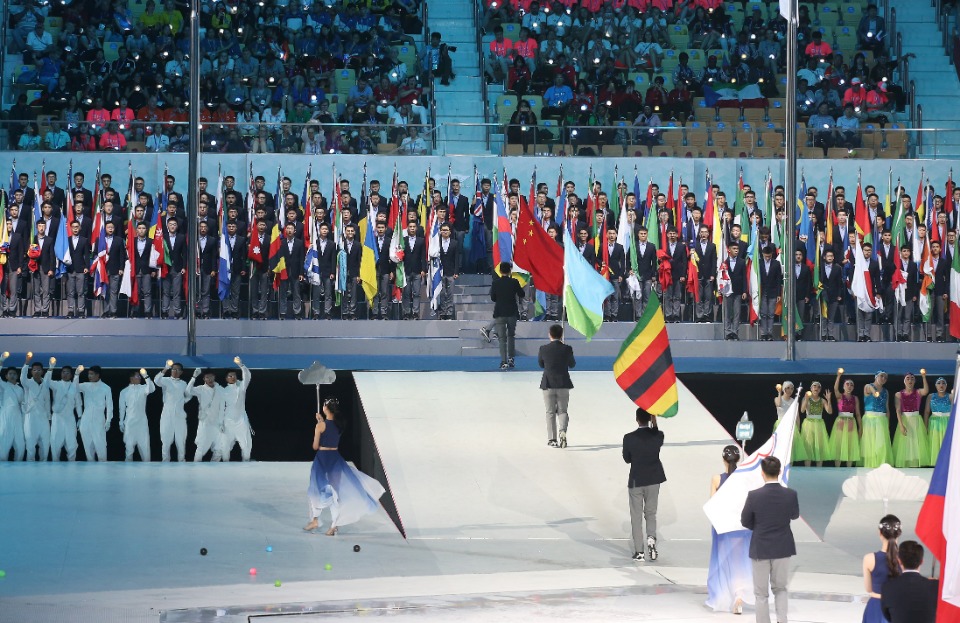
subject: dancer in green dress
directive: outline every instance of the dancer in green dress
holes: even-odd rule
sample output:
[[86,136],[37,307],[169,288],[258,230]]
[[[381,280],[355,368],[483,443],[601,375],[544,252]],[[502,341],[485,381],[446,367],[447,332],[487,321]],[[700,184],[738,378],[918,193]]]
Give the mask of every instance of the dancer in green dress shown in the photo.
[[930,393],[925,372],[922,368],[921,375],[923,386],[920,390],[915,388],[915,376],[909,372],[904,378],[904,389],[895,394],[895,404],[898,423],[893,442],[893,467],[923,467],[932,466],[930,458],[930,449],[924,420],[920,415],[920,407],[922,398]]
[[861,415],[859,399],[854,393],[855,387],[853,379],[846,379],[843,383],[843,390],[841,394],[840,385],[843,371],[840,367],[835,380],[834,391],[837,396],[837,402],[838,416],[831,431],[830,440],[831,451],[836,467],[840,467],[841,463],[845,463],[848,468],[861,461],[860,441]]
[[808,468],[811,462],[815,462],[817,467],[822,466],[823,461],[833,459],[826,427],[823,417],[823,413],[832,414],[832,402],[830,389],[826,390],[825,396],[821,395],[822,387],[818,381],[814,381],[803,399],[800,410],[806,415],[801,428],[801,437],[805,452],[804,463]]
[[929,456],[931,461],[935,466],[948,424],[952,406],[952,395],[947,388],[947,380],[943,377],[939,377],[935,383],[935,393],[930,394],[925,407],[925,416],[928,428],[928,439],[930,451]]
[[883,371],[878,371],[875,376],[875,381],[864,386],[864,415],[862,421],[861,453],[864,467],[875,468],[883,464],[892,462],[892,453],[889,426],[889,403],[887,390],[884,386],[888,377],[887,373]]

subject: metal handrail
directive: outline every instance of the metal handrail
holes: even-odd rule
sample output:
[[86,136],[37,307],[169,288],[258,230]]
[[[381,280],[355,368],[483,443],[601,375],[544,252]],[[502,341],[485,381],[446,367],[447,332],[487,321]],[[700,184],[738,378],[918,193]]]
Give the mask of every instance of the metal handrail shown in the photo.
[[901,72],[901,80],[900,80],[902,84],[910,84],[910,58],[906,58],[902,61]]
[[[897,33],[897,15],[895,7],[890,7],[890,18],[888,22],[888,39],[893,34]],[[897,59],[900,55],[900,49],[898,46],[897,51]]]
[[917,106],[916,101],[916,84],[913,80],[909,82],[910,102],[910,120],[912,124],[915,123]]
[[[922,129],[923,121],[923,116],[922,105],[918,105],[916,108],[916,113],[917,117],[915,125],[917,129]],[[921,155],[923,146],[923,132],[917,132],[916,147],[916,154],[917,156]]]

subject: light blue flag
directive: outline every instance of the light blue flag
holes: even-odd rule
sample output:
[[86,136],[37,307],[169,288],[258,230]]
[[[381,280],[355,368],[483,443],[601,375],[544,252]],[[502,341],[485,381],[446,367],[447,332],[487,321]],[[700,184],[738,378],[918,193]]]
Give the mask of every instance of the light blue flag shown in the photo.
[[569,325],[589,339],[599,330],[603,319],[603,302],[614,293],[613,285],[591,266],[578,251],[568,231],[564,228],[564,306],[566,310]]
[[72,260],[69,251],[69,238],[66,227],[66,216],[64,215],[59,220],[59,226],[54,249],[58,262],[55,276],[58,278],[65,274],[68,266],[72,264]]

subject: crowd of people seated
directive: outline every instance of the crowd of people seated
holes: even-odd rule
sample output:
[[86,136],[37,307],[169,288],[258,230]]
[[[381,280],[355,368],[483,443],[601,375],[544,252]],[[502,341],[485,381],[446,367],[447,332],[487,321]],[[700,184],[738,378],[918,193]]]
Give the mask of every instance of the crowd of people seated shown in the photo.
[[[722,2],[718,0],[640,0],[578,3],[544,0],[485,0],[484,32],[493,36],[483,51],[486,79],[517,95],[517,109],[497,111],[503,123],[509,120],[508,140],[513,143],[544,142],[559,139],[592,144],[658,143],[659,132],[646,129],[672,121],[684,126],[689,119],[712,120],[717,92],[728,87],[740,92],[745,85],[755,85],[756,100],[740,106],[763,106],[762,99],[783,97],[787,25],[775,2]],[[857,128],[844,118],[843,107],[852,103],[856,121],[875,121],[884,127],[905,105],[903,90],[892,82],[898,59],[890,59],[886,25],[872,3],[844,26],[843,13],[834,13],[829,26],[821,26],[821,13],[812,13],[806,4],[800,7],[798,40],[799,116],[804,122],[826,102],[830,119],[831,138],[821,132],[816,145],[826,147],[851,143]],[[539,111],[520,108],[525,95],[543,100]],[[623,122],[637,127],[634,131],[592,129],[601,126],[619,126]],[[564,137],[536,125],[546,120],[561,128]],[[709,103],[709,119],[694,102],[703,96]]]
[[[204,125],[201,139],[204,151],[242,153],[376,153],[379,143],[403,141],[410,125],[427,126],[430,72],[422,72],[416,54],[423,28],[417,0],[384,0],[328,2],[271,0],[248,2],[202,0],[201,5],[200,116]],[[131,141],[142,152],[185,151],[189,143],[189,32],[186,6],[173,1],[81,0],[54,3],[24,0],[10,7],[11,24],[7,59],[22,55],[23,63],[13,81],[22,90],[6,118],[10,149],[72,151],[127,150]]]

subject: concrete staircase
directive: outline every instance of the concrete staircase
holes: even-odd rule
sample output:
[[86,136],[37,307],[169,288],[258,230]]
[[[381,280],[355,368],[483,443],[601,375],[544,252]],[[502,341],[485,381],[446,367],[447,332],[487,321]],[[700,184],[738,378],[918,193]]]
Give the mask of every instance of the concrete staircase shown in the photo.
[[[917,157],[943,159],[960,157],[960,115],[957,111],[957,102],[960,97],[960,82],[943,46],[937,26],[935,9],[928,3],[915,0],[890,0],[891,5],[897,12],[896,28],[902,35],[904,53],[914,53],[918,57],[910,61],[910,78],[917,86],[917,104],[923,107],[923,128],[934,128],[942,131],[923,135],[923,148],[918,151]],[[906,90],[910,85],[903,85]]]
[[[486,130],[481,124],[485,122],[480,67],[480,55],[477,46],[474,0],[428,0],[428,30],[441,33],[443,42],[458,49],[451,56],[456,77],[448,87],[435,83],[437,109],[435,122],[438,127],[437,147],[435,153],[439,155],[470,155],[487,153]],[[472,127],[459,126],[450,124],[478,124]]]

